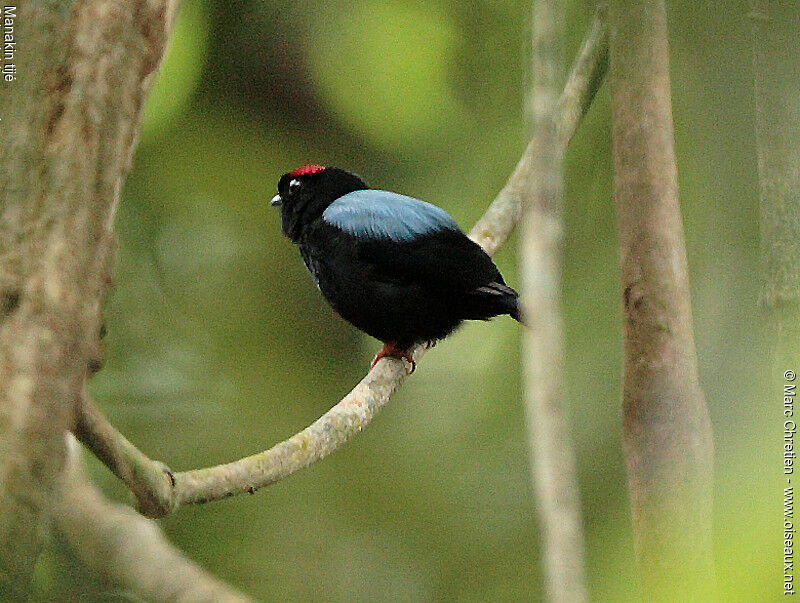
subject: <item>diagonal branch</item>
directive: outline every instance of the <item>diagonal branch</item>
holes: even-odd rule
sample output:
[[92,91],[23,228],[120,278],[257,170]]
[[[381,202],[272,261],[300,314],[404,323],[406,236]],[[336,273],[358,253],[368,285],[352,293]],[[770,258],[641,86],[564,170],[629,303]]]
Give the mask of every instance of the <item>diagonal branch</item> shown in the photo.
[[[374,416],[387,402],[408,374],[404,362],[386,357],[378,363],[347,396],[310,426],[266,451],[223,465],[177,473],[167,473],[163,464],[149,459],[114,429],[96,408],[87,401],[79,406],[81,414],[74,431],[79,440],[92,450],[136,495],[140,510],[149,516],[160,517],[169,514],[182,505],[212,501],[265,487],[321,459],[336,449],[369,424]],[[576,61],[564,90],[554,108],[558,145],[562,153],[591,103],[604,75],[607,55],[605,39],[599,20],[595,19],[582,50]],[[505,186],[469,235],[491,255],[506,241],[521,214],[521,208],[530,195],[536,145],[533,141],[527,148]],[[419,346],[412,353],[418,362],[426,350]]]
[[[605,76],[608,64],[608,41],[604,13],[601,7],[591,24],[551,118],[556,134],[556,147],[563,153],[589,108]],[[493,255],[510,235],[520,218],[525,201],[530,197],[531,185],[535,178],[534,165],[538,141],[532,139],[511,176],[494,201],[470,232],[470,236],[485,249],[489,255]]]

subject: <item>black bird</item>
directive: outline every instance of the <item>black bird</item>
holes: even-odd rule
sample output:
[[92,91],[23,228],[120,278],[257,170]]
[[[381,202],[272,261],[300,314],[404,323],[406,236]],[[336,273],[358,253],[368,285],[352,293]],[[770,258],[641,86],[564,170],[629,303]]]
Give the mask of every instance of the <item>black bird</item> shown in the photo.
[[345,320],[385,344],[370,366],[385,356],[403,358],[414,364],[410,351],[415,344],[433,342],[447,336],[465,319],[485,320],[505,313],[520,322],[518,293],[506,285],[498,269],[481,247],[467,237],[452,218],[441,208],[417,199],[392,192],[370,189],[358,176],[338,168],[311,165],[299,168],[282,176],[271,205],[280,206],[283,233],[298,246],[306,266],[324,297]]

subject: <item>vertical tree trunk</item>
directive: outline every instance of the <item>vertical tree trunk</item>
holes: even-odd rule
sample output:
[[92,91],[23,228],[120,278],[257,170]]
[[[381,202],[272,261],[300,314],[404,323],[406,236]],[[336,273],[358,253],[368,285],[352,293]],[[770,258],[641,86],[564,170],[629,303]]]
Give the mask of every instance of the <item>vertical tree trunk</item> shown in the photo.
[[624,348],[623,427],[637,560],[647,597],[698,600],[713,586],[711,529],[713,444],[710,422],[698,378],[691,311],[687,263],[678,198],[671,109],[666,18],[663,0],[612,0],[610,16],[610,77],[612,89],[612,125],[615,199],[619,230]]
[[797,62],[800,49],[800,5],[792,0],[752,0],[755,112],[761,218],[761,245],[764,271],[761,301],[767,310],[774,365],[769,381],[778,387],[783,372],[789,369],[796,370],[796,350],[800,348],[800,115],[797,110],[797,103],[800,98],[800,81],[797,74]]
[[74,3],[40,2],[21,5],[12,18],[13,34],[20,50],[7,64],[14,63],[16,80],[0,82],[0,125],[3,143],[0,147],[0,432],[0,599],[25,598],[35,562],[41,549],[65,461],[64,433],[73,425],[74,406],[90,365],[94,362],[100,324],[99,309],[113,250],[111,228],[121,185],[129,168],[143,99],[149,81],[160,60],[175,6],[167,0],[105,1],[99,0]]
[[561,282],[561,244],[563,228],[562,165],[564,146],[559,135],[556,113],[563,79],[562,45],[565,32],[563,9],[557,0],[534,0],[532,19],[532,62],[533,84],[528,103],[533,129],[533,146],[529,198],[523,209],[520,244],[521,293],[525,303],[528,327],[523,334],[523,371],[534,486],[541,528],[545,587],[550,601],[578,602],[588,599],[584,572],[582,523],[574,454],[564,407],[566,402],[563,334],[560,308]]

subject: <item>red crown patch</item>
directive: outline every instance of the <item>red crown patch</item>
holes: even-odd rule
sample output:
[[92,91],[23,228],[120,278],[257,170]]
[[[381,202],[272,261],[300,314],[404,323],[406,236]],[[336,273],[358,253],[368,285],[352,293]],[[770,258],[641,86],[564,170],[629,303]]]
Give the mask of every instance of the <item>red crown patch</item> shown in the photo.
[[320,172],[326,169],[325,166],[315,164],[301,167],[296,169],[289,173],[290,177],[297,177],[307,175],[309,175]]

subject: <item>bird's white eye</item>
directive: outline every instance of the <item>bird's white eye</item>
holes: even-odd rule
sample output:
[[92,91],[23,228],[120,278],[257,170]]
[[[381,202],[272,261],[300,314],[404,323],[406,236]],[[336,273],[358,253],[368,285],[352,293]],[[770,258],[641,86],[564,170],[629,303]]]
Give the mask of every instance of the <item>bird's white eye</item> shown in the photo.
[[301,181],[297,179],[292,179],[289,183],[289,192],[292,193],[296,192],[301,186]]

